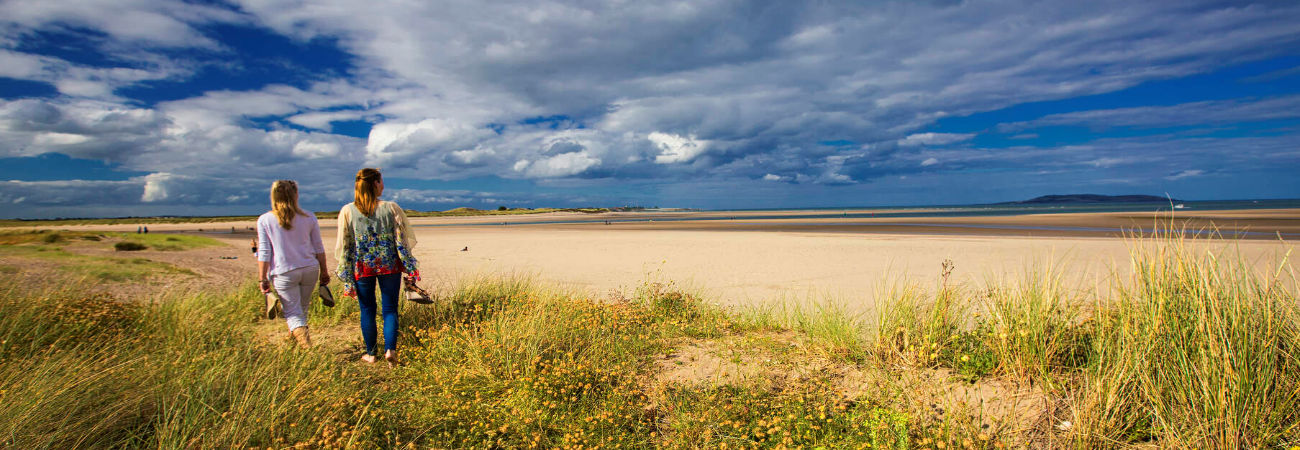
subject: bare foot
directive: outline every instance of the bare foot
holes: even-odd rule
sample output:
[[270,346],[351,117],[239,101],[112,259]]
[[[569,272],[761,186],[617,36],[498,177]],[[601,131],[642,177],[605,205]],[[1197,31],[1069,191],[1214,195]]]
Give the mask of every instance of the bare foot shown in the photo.
[[377,360],[376,356],[368,354],[361,356],[361,361],[368,363],[375,363]]
[[387,362],[391,365],[397,364],[397,354],[395,350],[390,350],[385,353],[384,357]]

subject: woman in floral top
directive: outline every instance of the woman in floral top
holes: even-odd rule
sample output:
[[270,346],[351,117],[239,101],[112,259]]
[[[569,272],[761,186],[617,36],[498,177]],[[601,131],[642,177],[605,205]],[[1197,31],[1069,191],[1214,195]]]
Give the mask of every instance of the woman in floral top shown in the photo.
[[355,186],[355,201],[344,206],[338,217],[338,232],[335,250],[338,263],[338,277],[343,284],[345,296],[357,296],[360,308],[360,324],[367,353],[362,359],[367,362],[376,362],[375,287],[380,289],[384,333],[385,359],[395,364],[398,326],[398,304],[403,272],[418,281],[419,275],[416,259],[411,255],[411,250],[416,244],[416,237],[408,231],[408,222],[404,212],[396,203],[378,200],[384,187],[381,175],[377,169],[366,168],[357,172]]

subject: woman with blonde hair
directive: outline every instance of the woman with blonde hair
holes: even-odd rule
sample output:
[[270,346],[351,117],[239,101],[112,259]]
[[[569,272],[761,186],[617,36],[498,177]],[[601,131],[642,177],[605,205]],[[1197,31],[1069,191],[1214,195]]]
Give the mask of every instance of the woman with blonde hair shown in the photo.
[[338,274],[347,296],[357,295],[360,308],[360,325],[366,349],[363,361],[372,363],[376,361],[375,287],[379,287],[382,309],[385,358],[389,363],[397,363],[398,305],[403,273],[407,273],[410,281],[419,281],[417,261],[410,252],[417,243],[415,237],[408,229],[408,222],[403,209],[395,203],[378,200],[384,189],[383,178],[377,169],[365,168],[356,173],[354,196],[355,201],[344,206],[338,217],[338,231],[335,251],[338,262]]
[[[260,216],[257,222],[258,243],[257,248],[259,287],[265,295],[278,295],[291,336],[301,347],[309,347],[311,343],[306,319],[313,292],[318,283],[325,290],[329,282],[324,249],[316,216],[302,210],[298,204],[298,190],[296,182],[289,180],[278,180],[271,185],[271,198],[272,210]],[[272,316],[273,303],[268,300],[268,316]]]

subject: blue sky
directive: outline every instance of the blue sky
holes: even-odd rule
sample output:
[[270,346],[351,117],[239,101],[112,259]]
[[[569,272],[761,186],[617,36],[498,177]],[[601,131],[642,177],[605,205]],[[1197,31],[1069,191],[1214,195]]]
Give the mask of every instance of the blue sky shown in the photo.
[[1188,199],[1298,198],[1300,189],[1300,5],[1293,2],[969,1],[792,2],[712,1],[648,2],[606,1],[326,1],[10,0],[0,4],[0,205],[0,217],[73,217],[178,214],[249,214],[266,210],[268,185],[277,178],[297,179],[307,208],[328,211],[350,200],[352,175],[361,167],[383,168],[390,198],[409,208],[657,205],[713,209],[978,203],[1024,199],[1054,193],[1149,194]]

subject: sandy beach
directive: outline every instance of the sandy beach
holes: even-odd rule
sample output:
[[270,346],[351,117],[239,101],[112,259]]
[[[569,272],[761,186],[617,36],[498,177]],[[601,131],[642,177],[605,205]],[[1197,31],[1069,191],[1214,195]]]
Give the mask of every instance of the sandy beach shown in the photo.
[[[1150,229],[1157,222],[1154,216],[1130,213],[1052,214],[1009,216],[894,218],[801,218],[807,211],[758,212],[581,213],[555,213],[513,216],[479,216],[411,219],[419,239],[415,254],[421,261],[426,286],[447,290],[463,279],[484,275],[527,275],[549,283],[606,297],[628,292],[647,282],[673,282],[724,305],[762,305],[832,301],[855,310],[869,311],[875,297],[907,282],[934,287],[945,259],[956,265],[952,280],[977,288],[987,282],[1017,277],[1032,268],[1056,267],[1066,285],[1082,289],[1105,289],[1097,284],[1113,271],[1127,274],[1129,252],[1135,241],[1114,230]],[[1300,211],[1292,210],[1204,211],[1176,217],[1175,227],[1252,232],[1243,239],[1211,239],[1204,242],[1211,247],[1231,246],[1261,271],[1279,260],[1294,244],[1267,235],[1300,233]],[[192,232],[215,237],[242,249],[247,248],[252,222],[150,225],[154,232]],[[321,224],[326,247],[333,247],[336,224],[326,219]],[[134,232],[135,225],[61,227]],[[870,214],[871,210],[853,210],[847,214]]]

